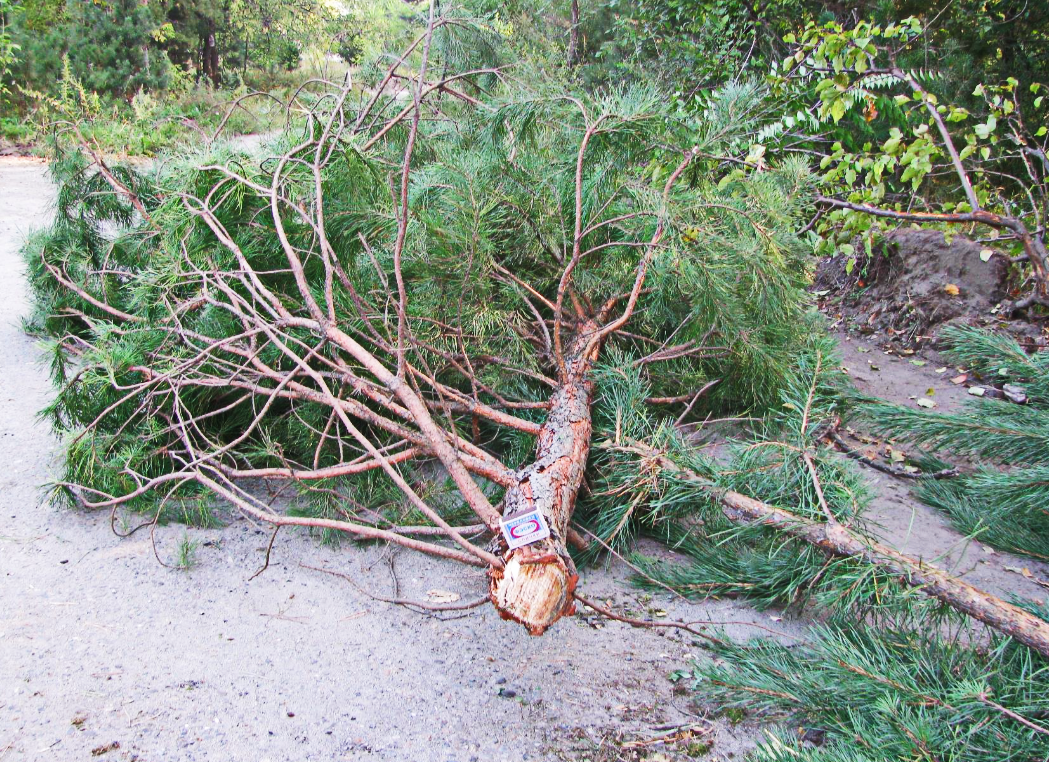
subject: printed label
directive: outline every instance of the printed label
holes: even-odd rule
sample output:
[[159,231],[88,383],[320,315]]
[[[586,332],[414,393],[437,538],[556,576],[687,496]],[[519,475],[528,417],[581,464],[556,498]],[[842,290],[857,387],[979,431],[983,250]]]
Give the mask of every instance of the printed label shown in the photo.
[[534,543],[550,536],[550,531],[542,514],[537,510],[526,512],[500,520],[501,530],[509,548],[513,549]]

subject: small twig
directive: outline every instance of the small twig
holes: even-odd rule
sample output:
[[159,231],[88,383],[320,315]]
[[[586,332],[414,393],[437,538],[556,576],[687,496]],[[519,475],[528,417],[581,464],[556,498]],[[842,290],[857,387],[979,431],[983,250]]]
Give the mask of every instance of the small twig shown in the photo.
[[715,379],[708,382],[697,391],[694,396],[679,417],[675,421],[674,425],[679,426],[689,414],[697,401],[702,396],[712,387],[719,383],[720,379]]
[[669,585],[649,575],[628,560],[621,554],[615,550],[597,535],[591,532],[584,527],[577,525],[579,530],[595,540],[606,550],[644,579],[664,589],[674,596],[685,602],[689,602],[687,597],[686,597]]
[[364,589],[359,585],[347,574],[333,570],[299,563],[300,567],[325,573],[342,578],[348,582],[361,593],[375,600],[392,604],[418,608],[428,611],[458,611],[476,608],[490,601],[488,595],[470,601],[444,604],[435,604],[409,599],[387,597],[372,593]]
[[977,698],[983,703],[996,709],[1002,713],[1029,728],[1043,734],[1049,735],[1049,729],[1043,727],[1034,723],[1020,715],[997,703],[990,699],[985,691],[978,694]]
[[638,619],[617,614],[613,611],[582,596],[576,591],[574,598],[603,616],[636,627],[649,628],[680,629],[719,645],[727,645],[725,641],[703,632],[691,626],[697,622],[684,623],[680,622],[657,622]]
[[858,451],[852,450],[838,433],[831,431],[826,434],[841,450],[843,454],[871,468],[896,477],[910,479],[942,479],[960,476],[961,471],[957,468],[951,468],[929,473],[912,473],[889,465],[883,464],[864,455]]
[[811,476],[818,500],[822,510],[829,523],[837,525],[839,523],[836,517],[830,509],[824,495],[814,462],[811,456],[808,452],[802,452],[802,458],[806,465]]
[[698,722],[692,721],[668,726],[661,726],[654,729],[661,734],[651,739],[630,741],[621,745],[623,749],[635,749],[658,745],[671,744],[691,739],[697,735],[708,735],[712,732],[712,728],[709,724],[705,726]]
[[248,578],[249,582],[253,580],[267,570],[270,563],[270,558],[273,545],[277,535],[282,525],[275,525],[266,550],[264,565],[260,568]]

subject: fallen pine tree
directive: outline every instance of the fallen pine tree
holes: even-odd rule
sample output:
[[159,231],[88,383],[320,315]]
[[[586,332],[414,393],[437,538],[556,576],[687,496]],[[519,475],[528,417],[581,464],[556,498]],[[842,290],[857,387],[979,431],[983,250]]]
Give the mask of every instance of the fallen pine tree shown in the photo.
[[[321,528],[394,544],[489,569],[492,600],[501,613],[539,634],[571,608],[577,574],[566,544],[591,445],[594,364],[611,350],[653,379],[652,404],[682,412],[707,391],[711,408],[766,405],[805,338],[806,252],[794,234],[807,174],[800,162],[719,191],[708,155],[732,151],[745,139],[759,94],[754,88],[731,88],[712,104],[708,120],[698,126],[676,120],[657,92],[643,88],[584,98],[507,83],[499,69],[457,71],[431,62],[440,35],[467,34],[459,21],[438,18],[359,103],[351,83],[316,100],[300,133],[286,135],[281,155],[257,165],[241,154],[210,162],[188,160],[152,176],[106,166],[96,155],[73,151],[55,165],[62,184],[56,223],[27,246],[40,330],[53,336],[59,394],[48,412],[67,437],[66,476],[57,489],[87,506],[156,512],[214,494],[270,524]],[[523,510],[540,510],[551,536],[521,549],[506,548],[498,522]],[[252,490],[261,480],[291,481],[306,509],[295,515],[275,511]],[[361,504],[364,481],[400,495],[397,503]],[[427,500],[436,464],[454,489],[455,499]],[[481,545],[466,536],[478,522],[495,540]],[[399,99],[388,83],[404,81],[411,97]],[[397,80],[410,56],[415,76]],[[475,98],[482,86],[497,95]]]
[[[173,506],[206,506],[216,496],[274,527],[301,526],[383,541],[489,570],[489,598],[500,613],[538,635],[572,609],[578,573],[568,547],[576,505],[589,474],[595,484],[608,478],[607,462],[591,455],[593,441],[621,442],[629,422],[608,414],[629,383],[644,384],[643,406],[681,421],[700,412],[774,409],[816,327],[805,293],[808,251],[796,235],[811,180],[803,163],[795,161],[720,183],[722,158],[747,149],[761,93],[751,86],[730,86],[711,99],[702,121],[681,120],[654,89],[638,88],[585,98],[555,84],[523,86],[496,67],[464,69],[437,58],[452,37],[485,34],[460,19],[439,17],[359,100],[351,83],[313,99],[300,131],[285,134],[279,154],[262,162],[234,151],[206,160],[191,157],[150,174],[109,166],[93,151],[70,151],[54,164],[61,187],[56,222],[25,249],[36,300],[35,329],[52,338],[58,395],[47,412],[66,437],[66,475],[55,492],[88,507],[160,515]],[[980,593],[979,605],[960,603],[961,584],[897,555],[888,570],[1045,653],[1049,637],[1002,602]],[[839,517],[828,509],[817,518],[830,526],[801,525],[789,513],[739,494],[740,504],[769,510],[761,525],[880,567],[886,554],[838,531]],[[540,513],[550,536],[520,548],[508,546],[499,522],[532,510]],[[635,524],[644,497],[586,519],[608,543]],[[291,509],[278,511],[257,487],[264,481],[293,486]],[[389,85],[403,82],[405,98]]]

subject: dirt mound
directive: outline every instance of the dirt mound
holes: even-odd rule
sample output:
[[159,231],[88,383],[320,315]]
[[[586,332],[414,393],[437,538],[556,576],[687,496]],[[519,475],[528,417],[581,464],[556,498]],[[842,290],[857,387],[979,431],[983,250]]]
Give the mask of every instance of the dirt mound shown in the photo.
[[821,262],[817,270],[815,289],[821,297],[821,307],[829,314],[840,317],[865,333],[886,332],[909,344],[920,343],[934,335],[937,326],[958,319],[989,318],[992,310],[1007,294],[1009,263],[1005,256],[996,252],[985,262],[980,254],[986,247],[958,234],[947,240],[940,231],[905,228],[888,234],[883,248],[871,257],[860,259],[850,273],[846,272],[847,257],[839,255]]
[[33,146],[29,144],[17,143],[12,144],[0,139],[0,157],[6,157],[10,156],[17,157],[27,157],[33,155]]

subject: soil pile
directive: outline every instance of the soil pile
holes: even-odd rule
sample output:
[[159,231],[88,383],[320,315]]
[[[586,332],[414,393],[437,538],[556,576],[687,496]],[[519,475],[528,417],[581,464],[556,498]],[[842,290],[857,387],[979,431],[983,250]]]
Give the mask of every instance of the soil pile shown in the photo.
[[1008,295],[1009,261],[999,252],[986,253],[990,249],[959,234],[947,239],[941,231],[903,228],[887,234],[884,247],[870,258],[861,258],[849,273],[846,268],[848,257],[841,255],[822,261],[817,270],[815,289],[821,298],[821,308],[832,317],[837,317],[864,333],[887,333],[908,345],[919,344],[934,337],[937,327],[949,321],[992,318],[994,307]]

